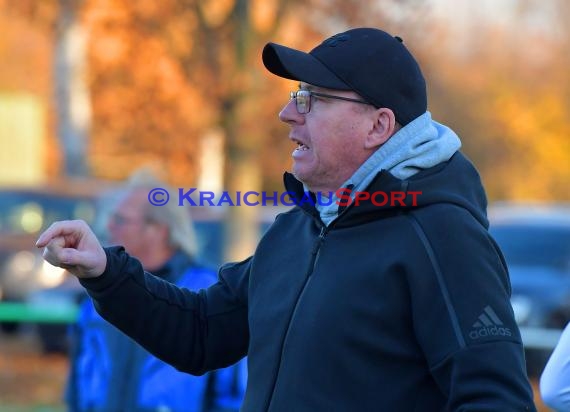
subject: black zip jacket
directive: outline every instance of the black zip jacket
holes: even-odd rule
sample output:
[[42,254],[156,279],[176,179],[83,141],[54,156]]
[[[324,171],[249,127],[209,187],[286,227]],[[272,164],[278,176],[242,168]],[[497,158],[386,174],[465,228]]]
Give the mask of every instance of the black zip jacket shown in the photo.
[[[242,412],[425,411],[533,411],[532,391],[526,376],[522,343],[509,301],[510,288],[506,265],[499,249],[487,231],[485,195],[475,168],[458,152],[450,160],[402,181],[383,171],[370,184],[368,192],[420,192],[414,206],[410,195],[404,204],[378,206],[369,201],[347,207],[335,221],[325,228],[310,201],[278,216],[250,259],[221,267],[217,284],[197,294],[178,288],[144,273],[139,263],[120,248],[107,249],[107,268],[100,278],[81,281],[95,301],[99,313],[157,356],[183,370],[197,375],[230,364],[248,354],[249,381]],[[286,173],[286,189],[302,198],[302,184]]]

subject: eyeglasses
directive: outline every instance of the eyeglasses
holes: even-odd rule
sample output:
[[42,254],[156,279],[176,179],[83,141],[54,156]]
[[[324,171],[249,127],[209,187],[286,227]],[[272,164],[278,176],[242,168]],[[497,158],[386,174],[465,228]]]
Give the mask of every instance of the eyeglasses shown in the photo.
[[311,106],[311,96],[315,96],[352,102],[369,105],[371,104],[363,100],[356,99],[340,96],[331,95],[322,93],[318,93],[313,91],[303,89],[303,90],[294,91],[290,92],[290,98],[295,100],[296,105],[296,109],[299,114],[305,114],[309,113]]
[[109,221],[113,223],[114,225],[119,226],[125,226],[130,224],[134,224],[147,223],[148,219],[143,217],[141,218],[128,217],[119,213],[113,213],[113,214],[109,216]]

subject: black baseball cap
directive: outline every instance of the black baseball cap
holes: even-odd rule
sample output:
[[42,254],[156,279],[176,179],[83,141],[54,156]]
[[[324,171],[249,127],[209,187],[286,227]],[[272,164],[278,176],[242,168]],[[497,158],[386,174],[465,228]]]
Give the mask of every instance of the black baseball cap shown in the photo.
[[376,28],[356,28],[335,35],[327,39],[308,53],[270,42],[264,47],[262,55],[264,65],[270,72],[280,77],[304,82],[321,87],[340,90],[352,90],[376,107],[386,107],[393,111],[398,122],[403,126],[427,111],[427,97],[425,81],[418,63],[399,38]]

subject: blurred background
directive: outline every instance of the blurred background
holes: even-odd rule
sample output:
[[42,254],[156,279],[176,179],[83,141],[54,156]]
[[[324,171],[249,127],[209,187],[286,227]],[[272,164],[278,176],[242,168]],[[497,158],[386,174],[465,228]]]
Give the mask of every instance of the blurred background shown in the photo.
[[[67,367],[65,331],[75,314],[76,286],[63,272],[44,263],[32,247],[38,232],[57,219],[82,218],[96,225],[101,195],[141,167],[150,167],[167,177],[172,186],[215,191],[281,191],[282,173],[289,168],[292,145],[276,115],[297,85],[266,73],[261,64],[261,48],[269,40],[308,51],[326,37],[354,26],[375,26],[400,36],[420,61],[428,84],[429,108],[435,119],[452,127],[461,137],[464,151],[478,167],[488,193],[492,228],[510,264],[514,307],[527,348],[528,372],[536,378],[570,315],[570,72],[570,3],[563,0],[233,0],[0,0],[0,369],[0,410],[63,410],[61,398]],[[252,207],[194,211],[205,254],[212,263],[247,257],[274,212]]]

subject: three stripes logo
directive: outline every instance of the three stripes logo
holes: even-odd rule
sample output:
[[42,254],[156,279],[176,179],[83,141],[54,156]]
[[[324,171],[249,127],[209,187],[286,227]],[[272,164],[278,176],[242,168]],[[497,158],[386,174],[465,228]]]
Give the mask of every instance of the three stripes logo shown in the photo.
[[503,326],[503,322],[499,318],[495,312],[490,306],[486,306],[476,322],[473,325],[473,329],[469,333],[469,337],[472,339],[477,339],[495,336],[512,336],[512,331],[508,328]]

